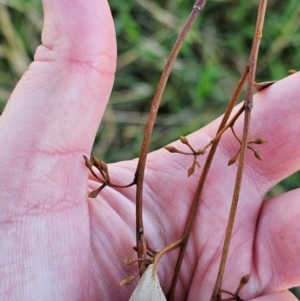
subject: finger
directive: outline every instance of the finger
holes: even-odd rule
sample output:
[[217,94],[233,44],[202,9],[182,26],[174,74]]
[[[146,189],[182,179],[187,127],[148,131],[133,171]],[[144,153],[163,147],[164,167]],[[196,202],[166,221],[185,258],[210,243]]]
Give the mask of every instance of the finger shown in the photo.
[[7,145],[7,155],[14,153],[20,154],[21,148],[24,153],[38,149],[41,151],[66,153],[77,151],[90,151],[99,122],[103,114],[111,89],[113,81],[116,61],[116,50],[114,28],[108,5],[105,0],[95,0],[87,2],[82,0],[72,1],[44,1],[45,22],[42,37],[42,45],[37,48],[35,59],[13,93],[1,118],[1,138],[3,145]]
[[88,211],[86,200],[86,178],[87,172],[83,162],[82,154],[90,151],[96,130],[106,105],[113,81],[116,54],[113,24],[106,0],[44,0],[45,23],[41,45],[36,52],[35,59],[13,93],[1,118],[0,125],[0,157],[1,163],[0,174],[1,190],[0,213],[1,232],[0,239],[1,248],[0,261],[2,279],[6,279],[0,287],[0,295],[6,300],[11,299],[18,300],[20,295],[25,300],[73,300],[77,299],[88,300],[95,293],[90,287],[90,241]]
[[[40,186],[40,181],[49,177],[56,181],[48,189],[55,192],[64,183],[70,183],[70,175],[86,177],[82,154],[90,152],[97,128],[104,111],[111,89],[115,72],[116,50],[114,28],[107,1],[103,0],[86,1],[82,0],[71,1],[65,0],[45,0],[44,4],[45,22],[42,38],[42,45],[37,49],[34,61],[17,86],[10,99],[1,118],[0,129],[1,182],[8,192],[17,191],[24,195],[27,186],[31,190]],[[82,197],[86,192],[82,190],[80,193]],[[16,165],[16,159],[22,157]]]
[[[299,81],[300,73],[296,73],[272,85],[254,96],[254,108],[252,114],[249,139],[261,136],[266,138],[268,142],[261,145],[253,145],[253,147],[260,150],[263,156],[263,161],[257,160],[251,151],[247,150],[245,169],[242,182],[242,190],[239,198],[246,201],[239,203],[237,219],[237,225],[252,224],[256,220],[262,199],[268,190],[279,181],[300,168],[300,153],[299,142],[296,134],[300,132],[300,120],[298,116],[300,109],[300,103],[297,97],[300,91]],[[208,175],[202,200],[208,208],[219,208],[219,220],[226,220],[232,196],[233,185],[236,174],[238,161],[233,165],[228,167],[227,162],[238,150],[240,145],[229,129],[222,137],[220,144]],[[189,192],[188,197],[184,197],[182,188],[176,195],[180,204],[184,200],[192,200],[199,176],[203,168],[196,168],[195,174],[189,178],[185,175],[192,162],[191,157],[178,154],[169,154],[166,149],[149,156],[149,166],[153,165],[153,169],[164,168],[170,171],[168,181],[174,183],[174,187],[182,187]],[[189,141],[195,149],[199,149],[208,143],[214,136],[220,123],[220,118],[189,136]],[[242,137],[243,121],[243,116],[241,116],[235,126],[238,137]],[[173,145],[181,150],[188,151],[187,147],[177,142]],[[162,188],[164,181],[155,185],[156,190],[166,191]],[[205,155],[197,158],[203,167],[205,160]],[[207,211],[203,216],[209,222],[212,217]],[[187,216],[188,206],[186,212],[183,212],[183,216]],[[171,199],[166,194],[163,199]]]
[[255,238],[253,262],[253,269],[256,273],[258,278],[258,284],[264,288],[264,293],[268,293],[277,290],[281,290],[300,285],[300,264],[299,260],[300,248],[300,239],[299,235],[300,229],[299,219],[300,213],[300,209],[299,205],[300,199],[300,188],[281,195],[263,203],[260,215],[259,222],[257,226],[258,231]]
[[[298,97],[300,90],[299,82],[300,76],[299,72],[278,82],[254,95],[254,107],[252,111],[249,140],[260,136],[267,139],[267,143],[260,145],[251,144],[251,146],[260,151],[263,158],[262,162],[256,159],[252,151],[248,150],[247,153],[245,175],[249,177],[256,188],[264,193],[278,182],[295,172],[300,168],[300,155],[299,140],[295,137],[299,136],[300,130],[300,120],[299,118],[300,104]],[[229,130],[222,139],[221,144],[224,153],[228,153],[228,160],[238,150],[239,144]],[[243,122],[243,118],[240,118],[234,127],[239,137],[242,137]],[[212,127],[216,128],[215,123]]]
[[[291,130],[294,126],[299,133],[300,122],[297,111],[300,107],[296,96],[300,89],[298,85],[300,74],[296,74],[255,95],[255,100],[250,130],[250,139],[261,135],[268,139],[268,144],[258,146],[265,158],[263,162],[258,161],[248,150],[246,161],[246,166],[237,216],[233,232],[232,245],[228,258],[228,266],[242,274],[228,277],[224,280],[238,283],[241,276],[249,273],[251,266],[251,252],[255,227],[263,196],[268,189],[278,181],[300,167],[300,151],[297,147],[297,139],[291,139],[295,136]],[[202,268],[208,262],[212,262],[217,266],[216,252],[220,257],[224,232],[224,225],[227,221],[236,170],[236,165],[228,167],[227,163],[229,159],[239,148],[239,144],[229,130],[223,137],[205,185],[198,216],[194,227],[198,232],[195,250],[201,250],[205,248],[218,251],[210,253],[199,264]],[[151,168],[146,181],[152,174],[151,183],[152,190],[148,194],[145,188],[145,205],[148,199],[162,206],[162,212],[166,212],[169,217],[169,225],[164,219],[164,231],[173,235],[167,238],[175,240],[182,231],[181,220],[185,221],[193,198],[201,169],[197,169],[194,175],[188,179],[187,171],[192,161],[190,157],[177,154],[170,154],[165,149],[149,155],[148,168]],[[202,147],[213,137],[221,120],[217,120],[205,128],[189,136],[189,140],[195,149]],[[241,138],[243,117],[236,124],[236,131]],[[208,278],[215,279],[216,271],[205,271]],[[187,150],[185,146],[177,142],[173,145],[182,150]],[[172,189],[166,189],[165,183],[172,184]],[[199,161],[202,166],[205,159],[199,157]],[[158,177],[160,171],[163,176],[163,181]],[[151,171],[156,171],[155,179]],[[157,199],[153,197],[158,190]],[[240,265],[241,259],[244,264]],[[211,227],[212,222],[215,228]],[[177,229],[178,233],[173,234]],[[210,239],[211,235],[215,239]],[[193,258],[193,254],[188,258]]]
[[[256,198],[261,199],[269,189],[282,179],[288,176],[300,168],[300,150],[297,136],[300,132],[300,120],[298,114],[300,110],[300,103],[297,96],[300,91],[299,81],[300,79],[300,73],[297,73],[278,82],[254,95],[254,107],[252,113],[249,138],[264,137],[267,139],[267,143],[260,145],[250,145],[262,153],[263,161],[257,160],[251,150],[247,150],[245,169],[243,183],[249,187],[249,191],[253,188],[251,192],[251,198],[254,192]],[[232,186],[231,181],[224,181],[224,179],[234,179],[236,173],[238,161],[233,165],[228,167],[228,160],[240,149],[240,145],[229,129],[227,130],[222,137],[219,148],[217,152],[208,177],[208,181],[211,182],[218,179],[223,188],[218,189],[227,192]],[[168,167],[176,169],[176,174],[174,174],[174,181],[182,182],[182,178],[177,174],[182,172],[185,177],[186,181],[183,185],[194,185],[193,180],[197,181],[202,168],[196,168],[195,174],[187,180],[186,173],[192,161],[190,156],[185,156],[178,154],[170,154],[165,149],[150,156],[148,161],[150,168],[152,163],[154,167],[168,165]],[[204,146],[215,136],[220,122],[220,118],[188,137],[189,141],[196,150]],[[238,120],[234,127],[237,134],[241,139],[242,136],[243,124],[243,114]],[[184,151],[188,151],[188,148],[177,141],[174,145],[177,148]],[[205,155],[198,158],[199,162],[203,166],[205,159]]]
[[[299,82],[300,78],[300,72],[295,74],[277,82],[269,87],[254,95],[254,104],[251,116],[251,121],[249,135],[249,140],[258,137],[263,137],[267,139],[267,143],[260,145],[251,144],[252,147],[260,151],[264,161],[259,161],[251,150],[247,150],[246,162],[244,176],[252,187],[255,187],[255,192],[258,197],[262,197],[273,186],[286,177],[300,169],[300,152],[298,136],[300,132],[300,121],[298,113],[300,110],[300,104],[298,97],[300,90]],[[210,172],[215,176],[219,177],[221,167],[226,173],[226,178],[234,178],[236,173],[238,161],[230,167],[227,166],[229,159],[234,156],[240,147],[240,145],[229,129],[223,135]],[[208,143],[215,136],[221,120],[222,119],[218,118],[207,126],[189,136],[189,140],[195,149],[199,149]],[[191,163],[190,157],[176,154],[165,154],[184,169],[188,168]],[[234,126],[235,131],[238,137],[242,139],[243,125],[243,114],[237,121]],[[183,145],[178,142],[173,145],[182,150],[187,150]],[[205,160],[201,155],[199,161],[202,166]],[[197,168],[195,174],[197,176],[201,173]],[[238,111],[239,106],[235,108],[234,113]],[[227,183],[222,180],[222,185]]]

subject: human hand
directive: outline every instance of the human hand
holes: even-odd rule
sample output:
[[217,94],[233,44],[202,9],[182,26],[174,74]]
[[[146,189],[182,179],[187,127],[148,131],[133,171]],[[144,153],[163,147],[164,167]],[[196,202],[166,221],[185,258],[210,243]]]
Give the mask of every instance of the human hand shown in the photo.
[[[0,120],[1,167],[0,171],[1,193],[1,213],[0,300],[128,300],[135,285],[119,288],[119,281],[137,271],[137,266],[128,267],[123,265],[123,259],[137,256],[131,247],[135,245],[135,187],[124,189],[105,188],[96,199],[88,199],[87,192],[99,186],[88,174],[82,155],[89,156],[95,135],[109,96],[113,82],[116,59],[115,33],[107,2],[103,0],[44,0],[45,22],[42,42],[29,69],[22,78],[11,97]],[[294,74],[256,95],[250,137],[265,136],[269,142],[260,148],[265,159],[260,163],[249,153],[247,158],[236,222],[222,289],[234,291],[243,275],[251,273],[250,282],[242,289],[241,298],[248,300],[297,300],[285,289],[300,284],[300,266],[299,262],[300,244],[298,223],[300,190],[289,192],[263,203],[264,194],[275,184],[300,168],[300,149],[297,137],[300,127],[298,94],[300,74]],[[209,300],[214,286],[228,215],[236,166],[227,167],[228,160],[237,149],[238,145],[230,133],[225,133],[208,177],[195,224],[189,241],[176,292],[176,300]],[[152,247],[158,250],[179,238],[183,230],[200,171],[190,178],[185,175],[191,158],[169,153],[163,149],[149,154],[146,172],[144,194],[144,220],[146,237]],[[109,165],[110,176],[115,183],[126,184],[132,180],[137,160]],[[163,257],[159,270],[162,286],[166,291],[171,279],[178,251],[172,251]],[[212,138],[218,125],[216,121],[188,137],[192,144],[201,147]],[[242,120],[236,124],[237,133],[241,131]],[[179,148],[184,147],[177,142]]]

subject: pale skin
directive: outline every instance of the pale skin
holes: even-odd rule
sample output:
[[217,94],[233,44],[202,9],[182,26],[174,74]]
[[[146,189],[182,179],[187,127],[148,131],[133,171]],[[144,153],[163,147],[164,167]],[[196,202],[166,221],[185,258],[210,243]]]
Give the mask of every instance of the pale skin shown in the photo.
[[[136,284],[120,288],[118,282],[137,271],[137,266],[126,267],[122,262],[127,258],[136,256],[132,248],[135,244],[135,186],[128,189],[104,189],[96,199],[89,199],[86,194],[97,187],[84,164],[83,155],[89,156],[95,136],[112,88],[116,62],[116,44],[113,23],[107,2],[103,0],[44,0],[45,22],[41,46],[36,51],[35,59],[16,87],[0,119],[0,181],[1,185],[0,236],[0,300],[28,300],[128,300]],[[250,138],[262,136],[268,139],[268,143],[254,147],[261,151],[265,161],[260,162],[248,151],[242,191],[226,270],[222,288],[234,292],[242,276],[251,273],[250,281],[241,292],[241,299],[257,301],[297,300],[286,290],[290,287],[300,285],[300,222],[300,189],[294,190],[262,203],[265,194],[274,185],[300,168],[300,150],[299,143],[300,123],[299,112],[300,74],[296,73],[255,95]],[[239,146],[229,131],[224,135],[209,175],[189,243],[176,290],[176,300],[209,300],[216,277],[229,209],[237,164],[227,167],[227,162]],[[200,168],[188,179],[186,175],[192,157],[172,154],[162,149],[149,155],[144,187],[144,210],[145,234],[152,247],[158,250],[178,239],[182,233],[199,175]],[[126,184],[132,181],[137,161],[133,160],[109,165],[111,180],[118,184]],[[162,259],[159,272],[163,289],[168,289],[178,253],[174,250]],[[219,120],[189,136],[189,140],[197,149],[205,144],[213,137],[218,125]],[[237,133],[241,133],[242,119],[235,127]],[[175,142],[176,147],[186,149],[180,143]],[[203,166],[204,157],[198,160]]]

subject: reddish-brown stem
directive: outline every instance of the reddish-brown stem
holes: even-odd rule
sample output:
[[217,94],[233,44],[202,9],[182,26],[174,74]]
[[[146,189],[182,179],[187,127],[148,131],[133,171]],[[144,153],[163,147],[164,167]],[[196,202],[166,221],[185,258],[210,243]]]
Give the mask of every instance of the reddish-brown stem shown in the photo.
[[[142,211],[143,197],[143,187],[145,168],[148,150],[157,113],[166,84],[175,60],[186,37],[193,23],[206,3],[206,0],[198,0],[195,4],[191,13],[178,37],[166,63],[160,79],[152,102],[148,119],[145,130],[144,137],[142,144],[138,163],[135,175],[135,181],[137,186],[136,191],[136,230],[137,250],[137,254],[139,258],[145,257],[147,253],[146,245],[144,235],[144,231]],[[140,274],[142,275],[146,268],[142,268]]]
[[231,129],[238,118],[244,111],[244,106],[242,106],[238,111],[232,118],[228,123],[228,124],[223,127],[217,134],[208,144],[203,147],[205,149],[212,145],[216,143],[216,141],[220,140],[220,139],[223,134],[230,126]]
[[258,14],[253,43],[250,56],[248,63],[250,69],[249,72],[249,76],[245,102],[244,103],[245,109],[244,124],[240,157],[234,190],[232,201],[226,233],[222,251],[221,260],[220,264],[217,278],[215,286],[213,290],[212,296],[210,300],[213,301],[219,300],[221,286],[226,264],[229,249],[233,227],[238,203],[244,167],[247,147],[248,134],[250,125],[251,113],[253,105],[253,92],[255,77],[258,53],[260,42],[262,37],[262,33],[266,8],[267,0],[261,0],[259,4]]
[[159,261],[163,255],[179,247],[182,242],[182,240],[181,238],[171,244],[164,248],[156,254],[154,262],[154,265],[157,266]]
[[242,142],[237,135],[233,127],[234,126],[231,126],[231,130],[234,136],[239,143],[242,144]]
[[231,113],[238,98],[242,90],[244,84],[248,75],[249,69],[247,65],[239,81],[231,99],[227,107],[224,115],[218,129],[217,135],[215,135],[219,137],[216,139],[214,139],[214,142],[209,152],[201,174],[195,194],[193,200],[191,209],[189,214],[184,232],[182,236],[182,240],[180,252],[178,258],[172,280],[169,292],[167,298],[169,300],[174,300],[174,295],[175,289],[181,266],[184,256],[187,244],[192,227],[196,216],[197,210],[199,204],[205,181],[207,176],[221,136],[218,136],[219,133],[225,128]]

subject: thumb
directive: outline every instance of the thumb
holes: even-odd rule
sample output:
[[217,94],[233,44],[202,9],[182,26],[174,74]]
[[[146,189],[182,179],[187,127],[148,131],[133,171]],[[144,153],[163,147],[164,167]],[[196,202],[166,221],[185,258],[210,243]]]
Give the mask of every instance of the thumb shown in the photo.
[[[18,84],[9,101],[0,119],[0,181],[5,189],[4,193],[3,206],[13,205],[25,196],[33,201],[45,199],[48,203],[51,198],[45,196],[56,193],[56,200],[66,198],[61,188],[67,185],[77,187],[69,198],[79,197],[85,198],[87,188],[82,185],[88,176],[83,161],[82,155],[90,152],[98,125],[101,119],[110,94],[113,82],[116,60],[116,48],[114,28],[107,0],[43,0],[45,20],[42,38],[42,45],[38,47],[33,62]],[[78,190],[81,183],[80,193]],[[32,193],[35,197],[31,198]]]
[[6,145],[6,155],[10,157],[21,153],[30,154],[37,151],[62,154],[73,152],[88,153],[91,149],[97,128],[101,119],[112,88],[116,61],[116,48],[114,28],[108,5],[106,0],[45,0],[43,3],[45,20],[42,36],[42,45],[38,47],[34,60],[14,91],[1,117],[0,134],[1,145]]

